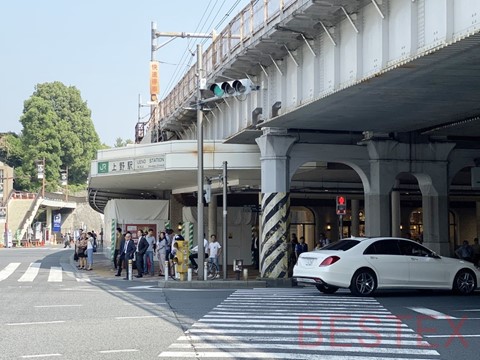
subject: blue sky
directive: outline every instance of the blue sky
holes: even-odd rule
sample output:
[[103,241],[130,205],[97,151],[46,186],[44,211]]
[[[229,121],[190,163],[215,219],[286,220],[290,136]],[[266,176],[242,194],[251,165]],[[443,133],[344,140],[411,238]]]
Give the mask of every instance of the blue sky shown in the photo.
[[[19,121],[23,108],[23,102],[32,95],[35,85],[39,83],[58,81],[77,87],[92,112],[93,122],[102,142],[112,146],[116,138],[133,139],[135,126],[138,116],[138,95],[146,102],[149,96],[150,29],[152,20],[156,22],[158,31],[171,32],[196,32],[209,33],[225,18],[218,31],[224,28],[228,23],[249,1],[245,0],[95,0],[74,1],[70,0],[3,0],[0,6],[0,132],[12,131],[19,133],[22,128]],[[185,64],[192,59],[192,65],[196,58],[184,53],[188,47],[195,53],[196,41],[202,40],[177,39],[156,52],[156,59],[166,64],[160,64],[160,82],[161,96],[178,81],[187,68]],[[148,107],[141,110],[142,115],[148,115]],[[167,38],[159,38],[158,42],[163,43]],[[184,64],[177,70],[178,63]],[[231,14],[226,16],[233,7]]]

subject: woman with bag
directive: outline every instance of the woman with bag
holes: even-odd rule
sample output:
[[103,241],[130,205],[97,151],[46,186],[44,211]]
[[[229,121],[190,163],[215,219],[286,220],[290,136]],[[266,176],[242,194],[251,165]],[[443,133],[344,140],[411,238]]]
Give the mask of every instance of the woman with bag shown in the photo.
[[77,253],[79,260],[79,269],[81,270],[86,269],[86,252],[88,244],[88,241],[85,233],[82,233],[78,241],[77,248]]

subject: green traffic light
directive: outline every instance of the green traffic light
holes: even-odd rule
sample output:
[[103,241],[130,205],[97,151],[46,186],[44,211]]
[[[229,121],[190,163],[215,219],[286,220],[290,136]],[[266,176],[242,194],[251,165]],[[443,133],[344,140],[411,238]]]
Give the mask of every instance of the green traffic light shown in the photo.
[[224,96],[225,93],[224,90],[221,89],[221,87],[215,84],[216,85],[212,86],[212,90],[214,94],[216,97],[220,97]]

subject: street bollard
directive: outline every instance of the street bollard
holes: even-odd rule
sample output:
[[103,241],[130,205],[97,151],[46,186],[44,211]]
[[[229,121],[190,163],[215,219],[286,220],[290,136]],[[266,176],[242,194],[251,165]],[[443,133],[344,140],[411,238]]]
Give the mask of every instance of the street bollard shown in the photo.
[[132,275],[133,269],[133,263],[131,259],[129,259],[128,262],[128,280],[132,280],[133,278],[133,273]]
[[187,281],[191,282],[192,280],[192,269],[190,268],[188,268],[187,277]]
[[180,277],[180,275],[178,271],[177,270],[177,265],[178,264],[174,263],[174,270],[175,278],[177,281]]
[[170,272],[169,265],[169,261],[165,261],[164,274],[165,281],[168,281],[169,275],[169,270]]
[[204,272],[203,277],[204,275],[204,281],[206,281],[208,277],[208,263],[206,260],[204,263]]
[[246,281],[248,280],[248,268],[244,268],[243,271],[243,280]]

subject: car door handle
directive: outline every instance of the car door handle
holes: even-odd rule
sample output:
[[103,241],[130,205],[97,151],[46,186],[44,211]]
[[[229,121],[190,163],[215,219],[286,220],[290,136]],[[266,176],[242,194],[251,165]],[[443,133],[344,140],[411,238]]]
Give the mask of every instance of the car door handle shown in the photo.
[[417,261],[420,259],[413,257],[411,257],[411,260],[413,261]]
[[375,256],[370,256],[370,259],[375,260],[377,260],[379,258]]

